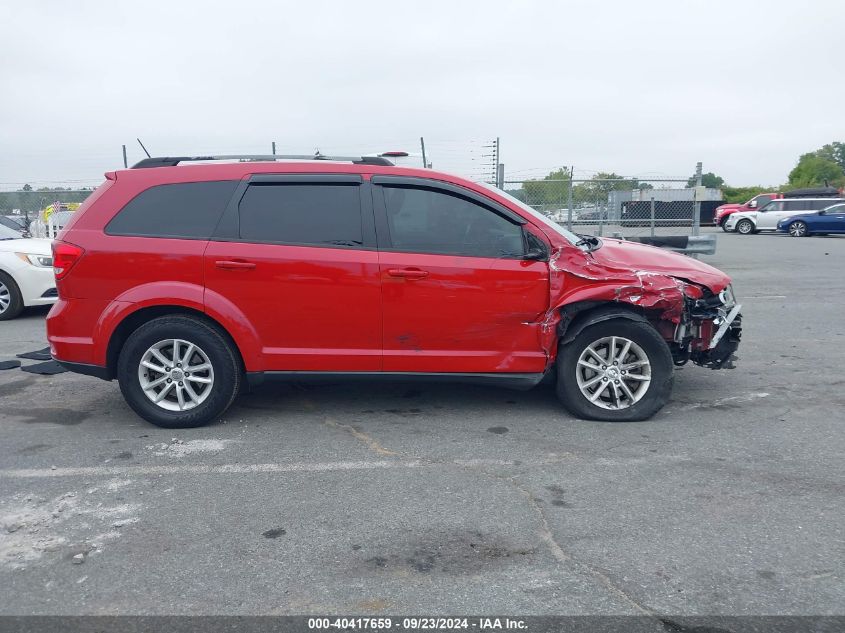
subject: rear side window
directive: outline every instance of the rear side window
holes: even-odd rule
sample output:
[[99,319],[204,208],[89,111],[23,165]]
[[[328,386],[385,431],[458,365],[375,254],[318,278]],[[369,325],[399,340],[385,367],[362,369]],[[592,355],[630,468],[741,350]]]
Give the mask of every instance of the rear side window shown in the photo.
[[388,225],[393,250],[413,252],[492,258],[521,258],[525,252],[524,240],[521,226],[516,224],[487,208],[465,198],[445,192],[419,188],[384,186]]
[[249,186],[239,204],[240,238],[245,241],[280,243],[302,245],[351,247],[362,247],[363,239],[359,186],[355,184],[256,184]]
[[212,181],[206,182],[171,184],[155,186],[144,191],[127,203],[107,225],[105,232],[110,235],[195,239],[209,239],[218,221],[237,185],[237,181]]
[[814,200],[811,209],[818,210],[823,209],[830,206],[832,202],[831,200]]
[[785,211],[795,211],[806,210],[814,208],[811,203],[806,202],[808,201],[794,200],[786,201],[783,203]]

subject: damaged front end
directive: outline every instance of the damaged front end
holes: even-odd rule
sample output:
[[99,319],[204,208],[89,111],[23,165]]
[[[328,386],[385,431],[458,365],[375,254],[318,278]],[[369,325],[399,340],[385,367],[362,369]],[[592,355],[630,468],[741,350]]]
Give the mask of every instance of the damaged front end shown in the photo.
[[742,326],[741,305],[736,302],[730,285],[717,294],[708,289],[693,285],[688,285],[684,294],[684,308],[676,328],[671,348],[675,364],[681,366],[691,360],[695,364],[713,369],[731,369],[735,367],[734,363],[741,336]]

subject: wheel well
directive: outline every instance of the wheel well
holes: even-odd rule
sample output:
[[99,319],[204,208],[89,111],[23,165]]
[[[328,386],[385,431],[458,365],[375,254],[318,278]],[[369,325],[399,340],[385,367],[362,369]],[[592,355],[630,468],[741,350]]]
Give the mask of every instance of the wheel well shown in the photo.
[[164,316],[179,315],[189,316],[202,321],[219,331],[235,351],[242,370],[244,366],[243,357],[237,344],[227,330],[218,322],[203,312],[182,306],[160,305],[141,309],[128,315],[117,327],[112,334],[108,344],[106,362],[109,378],[115,378],[118,359],[123,346],[129,336],[143,324],[153,319]]
[[617,318],[622,318],[647,323],[653,326],[660,333],[660,329],[656,327],[657,313],[627,304],[615,302],[605,302],[585,301],[567,305],[561,308],[561,318],[558,328],[558,337],[559,345],[564,345],[573,341],[582,330],[596,323]]

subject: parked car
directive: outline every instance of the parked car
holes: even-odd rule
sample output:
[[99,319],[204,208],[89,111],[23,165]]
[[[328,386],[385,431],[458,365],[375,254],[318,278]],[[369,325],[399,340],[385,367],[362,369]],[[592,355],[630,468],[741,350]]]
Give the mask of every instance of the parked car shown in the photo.
[[244,380],[251,385],[274,379],[304,381],[338,377],[439,380],[488,383],[527,389],[554,375],[561,402],[578,417],[614,421],[648,419],[669,400],[675,366],[690,361],[711,368],[731,368],[741,331],[741,316],[727,275],[702,262],[657,248],[618,240],[577,235],[500,190],[427,169],[398,168],[382,157],[329,161],[267,162],[246,157],[241,161],[191,165],[191,158],[145,159],[131,169],[106,174],[106,181],[89,197],[52,245],[59,299],[46,319],[52,356],[68,369],[108,380],[116,378],[127,402],[141,417],[163,427],[193,427],[218,419],[234,400]]
[[780,220],[777,225],[777,230],[788,233],[794,237],[804,237],[812,235],[821,235],[833,233],[845,233],[845,202],[826,207],[818,212],[803,214]]
[[24,307],[49,304],[55,302],[57,297],[54,278],[50,241],[39,239],[23,239],[20,233],[4,225],[0,225],[0,321],[9,320],[19,316]]
[[772,200],[782,198],[784,194],[778,193],[761,193],[742,204],[730,203],[721,205],[716,208],[714,213],[713,224],[720,227],[725,231],[730,231],[726,227],[726,221],[732,214],[742,212],[752,212],[764,206]]
[[831,205],[837,199],[827,198],[811,198],[785,199],[773,200],[757,211],[747,212],[739,212],[731,214],[725,224],[726,231],[734,231],[744,235],[754,234],[764,230],[769,231],[778,231],[778,222],[782,220],[798,214],[815,212]]

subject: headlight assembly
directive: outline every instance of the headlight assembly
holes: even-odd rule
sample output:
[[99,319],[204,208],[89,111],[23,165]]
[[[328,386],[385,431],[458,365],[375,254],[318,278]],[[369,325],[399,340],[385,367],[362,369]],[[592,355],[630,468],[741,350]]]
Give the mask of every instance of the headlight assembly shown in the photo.
[[26,263],[39,268],[51,268],[53,265],[53,261],[51,256],[47,255],[20,253],[15,253],[16,256]]

